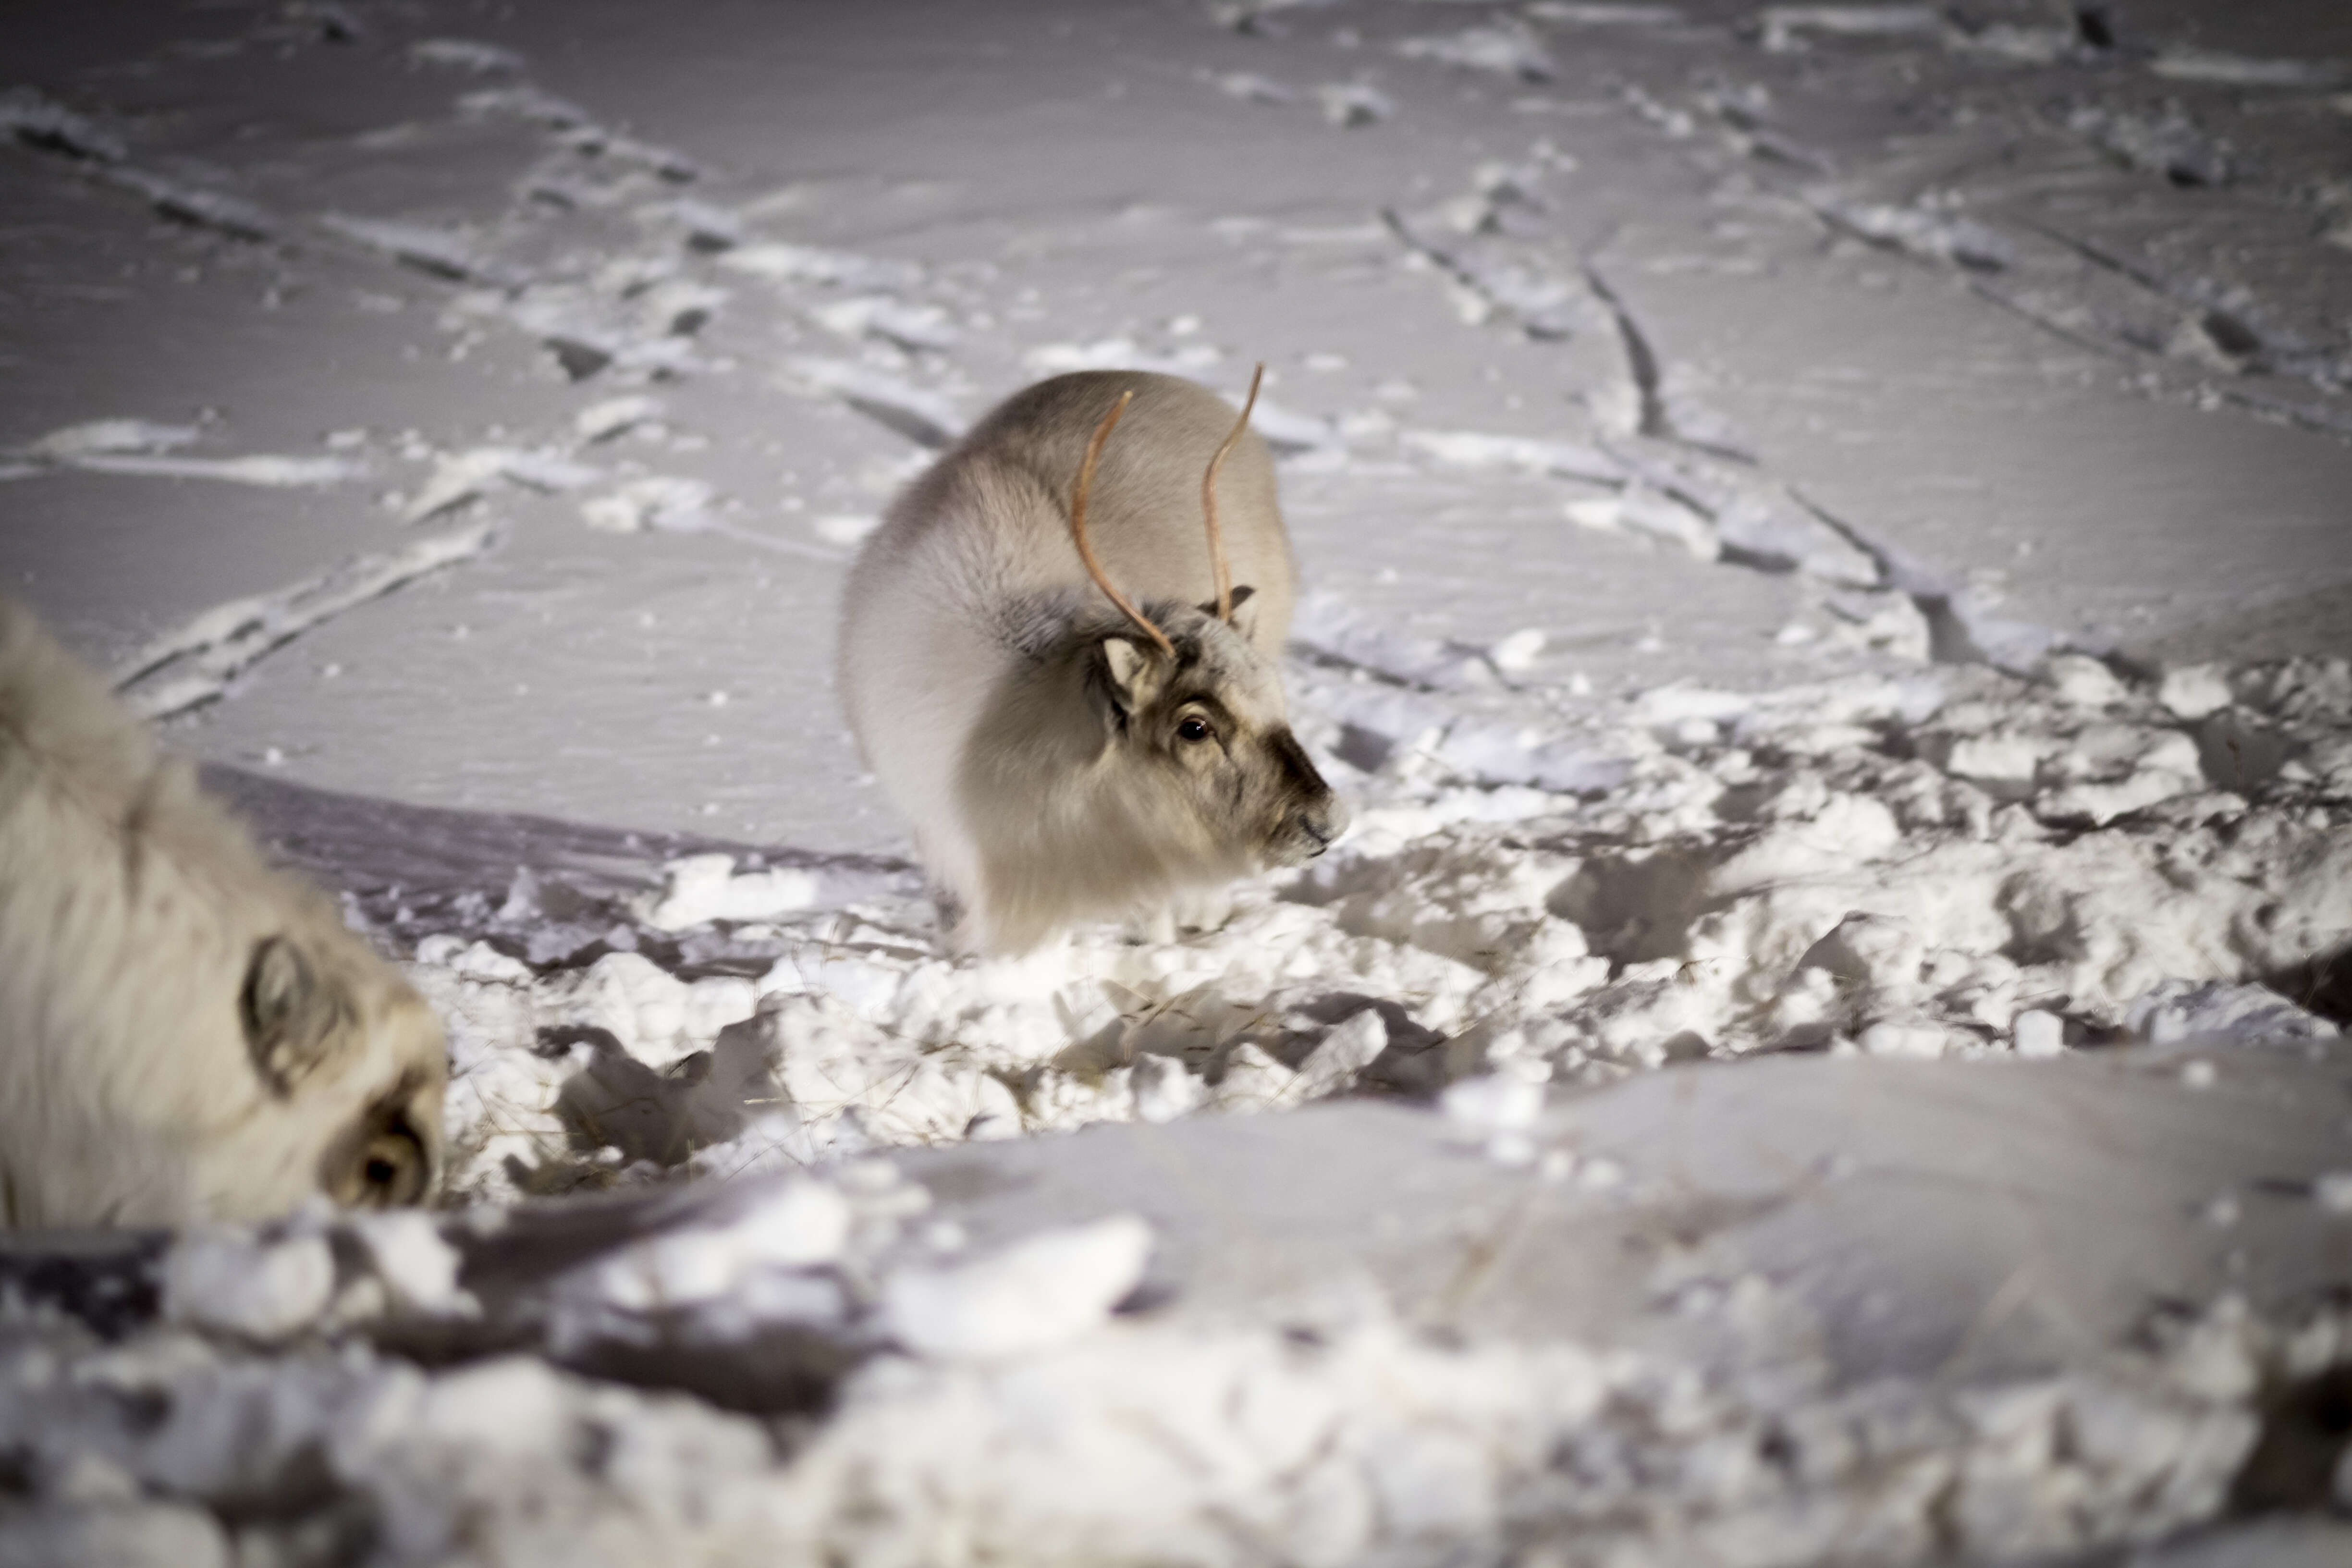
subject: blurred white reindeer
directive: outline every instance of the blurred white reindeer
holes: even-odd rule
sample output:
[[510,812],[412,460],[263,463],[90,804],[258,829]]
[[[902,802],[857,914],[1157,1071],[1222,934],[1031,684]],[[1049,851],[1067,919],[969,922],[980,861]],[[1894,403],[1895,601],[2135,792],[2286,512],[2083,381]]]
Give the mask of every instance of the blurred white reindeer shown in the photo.
[[446,1062],[440,1025],[395,970],[346,930],[329,900],[268,868],[244,830],[199,792],[187,764],[158,757],[141,724],[16,605],[0,597],[0,1226],[157,1225],[269,1216],[318,1194],[347,1205],[376,1206],[421,1201],[438,1175]]

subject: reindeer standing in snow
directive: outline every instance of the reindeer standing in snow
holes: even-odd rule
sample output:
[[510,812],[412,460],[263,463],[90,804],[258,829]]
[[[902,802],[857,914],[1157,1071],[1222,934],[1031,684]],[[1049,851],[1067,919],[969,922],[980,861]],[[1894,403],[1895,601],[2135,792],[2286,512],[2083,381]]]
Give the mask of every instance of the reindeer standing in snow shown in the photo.
[[841,688],[851,727],[885,791],[911,824],[921,858],[956,910],[955,941],[969,951],[1017,953],[1078,921],[1148,914],[1265,867],[1295,864],[1321,853],[1344,827],[1345,812],[1291,732],[1277,666],[1294,602],[1293,563],[1267,449],[1247,425],[1257,381],[1237,423],[1215,394],[1181,378],[1135,372],[1089,372],[1054,377],[1007,398],[898,497],[849,575],[840,647]]

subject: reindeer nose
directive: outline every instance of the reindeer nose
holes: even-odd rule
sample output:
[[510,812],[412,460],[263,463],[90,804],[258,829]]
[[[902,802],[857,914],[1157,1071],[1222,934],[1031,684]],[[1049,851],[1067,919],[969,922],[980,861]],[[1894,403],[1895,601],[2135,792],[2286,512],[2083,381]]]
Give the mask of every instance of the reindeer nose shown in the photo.
[[1275,753],[1287,772],[1292,807],[1284,815],[1286,831],[1299,839],[1307,859],[1320,855],[1339,837],[1348,825],[1349,814],[1293,735],[1286,729],[1274,739]]
[[1310,858],[1320,857],[1345,830],[1349,822],[1349,813],[1343,803],[1328,790],[1322,801],[1300,815],[1298,826],[1314,844]]

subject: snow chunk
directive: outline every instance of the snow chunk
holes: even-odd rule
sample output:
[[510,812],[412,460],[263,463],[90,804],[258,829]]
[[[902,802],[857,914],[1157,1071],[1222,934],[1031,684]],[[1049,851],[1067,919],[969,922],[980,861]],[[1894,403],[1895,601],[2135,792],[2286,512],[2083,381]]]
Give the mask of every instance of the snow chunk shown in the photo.
[[259,455],[223,458],[130,456],[90,457],[73,465],[91,471],[153,477],[209,479],[277,489],[331,485],[363,476],[365,467],[341,458]]
[[427,1215],[409,1209],[377,1214],[354,1215],[349,1222],[350,1232],[364,1249],[374,1272],[400,1304],[428,1315],[472,1314],[479,1306],[457,1283],[462,1259]]
[[664,412],[662,402],[651,396],[635,394],[601,401],[579,411],[573,417],[574,431],[582,440],[593,443],[608,440],[637,426],[659,419]]
[[1507,673],[1522,672],[1533,667],[1540,656],[1547,643],[1547,635],[1541,628],[1522,628],[1497,640],[1488,648],[1488,658],[1498,669]]
[[785,361],[786,380],[793,390],[828,395],[922,447],[938,451],[950,445],[963,428],[964,421],[949,399],[862,363],[812,356],[793,356]]
[[1829,223],[1871,243],[1904,251],[1922,258],[1948,262],[1969,270],[1998,271],[2015,262],[2014,247],[2003,237],[1969,219],[1921,205],[1906,206],[1855,202],[1835,197],[1822,197],[1815,199],[1815,209]]
[[2179,47],[2166,49],[2148,64],[2151,72],[2167,79],[2252,87],[2319,88],[2335,86],[2344,79],[2344,68],[2336,61],[2286,58],[2256,58],[2220,51]]
[[89,471],[155,477],[201,479],[274,488],[295,488],[339,483],[365,474],[364,466],[343,458],[256,455],[223,458],[205,458],[176,455],[200,439],[198,430],[126,417],[86,422],[48,433],[26,448],[26,456]]
[[1780,54],[1804,48],[1804,33],[1859,37],[1943,37],[1946,24],[1938,7],[1923,5],[1822,5],[1767,6],[1760,14],[1763,48]]
[[2085,136],[2131,167],[2166,178],[2178,184],[2217,186],[2229,183],[2232,163],[2226,149],[2198,128],[2177,104],[2159,116],[2089,106],[2077,110],[2068,118],[2069,128]]
[[871,337],[884,340],[908,350],[941,350],[954,346],[961,337],[945,309],[935,304],[908,304],[889,295],[859,295],[818,306],[810,312],[829,329],[849,339]]
[[2130,1005],[2126,1024],[2136,1034],[2157,1044],[2209,1037],[2251,1041],[2336,1038],[2340,1033],[2336,1026],[2263,986],[2174,980],[2157,986]]
[[883,1320],[890,1332],[917,1354],[948,1360],[994,1359],[1043,1349],[1074,1338],[1101,1324],[1141,1279],[1152,1244],[1150,1226],[1139,1217],[1123,1214],[1077,1226],[1034,1235],[982,1259],[950,1268],[903,1267],[886,1280],[882,1292]]
[[1721,557],[1723,544],[1715,526],[1682,503],[1636,484],[1619,496],[1591,498],[1567,502],[1564,510],[1570,520],[1581,527],[1606,531],[1624,531],[1642,534],[1681,546],[1696,561],[1712,562]]
[[1387,1049],[1390,1038],[1387,1024],[1378,1009],[1369,1007],[1342,1022],[1322,1039],[1301,1063],[1297,1072],[1297,1089],[1301,1100],[1321,1098],[1346,1089]]
[[693,1053],[708,1048],[723,1028],[753,1016],[757,1005],[757,993],[751,980],[723,976],[690,982],[679,980],[637,952],[611,952],[585,970],[546,987],[545,1005],[551,1021],[607,1029],[631,1057],[656,1071],[665,1070]]
[[458,232],[412,223],[375,219],[331,213],[319,219],[321,228],[428,274],[453,280],[510,284],[520,281],[510,269],[481,255],[470,238]]
[[467,94],[457,101],[460,112],[474,117],[505,116],[552,130],[576,129],[589,124],[592,117],[581,107],[536,87],[520,85],[504,88],[489,89]]
[[1534,1126],[1540,1118],[1546,1098],[1543,1085],[1513,1075],[1496,1074],[1465,1079],[1447,1088],[1440,1099],[1440,1106],[1448,1118],[1465,1129],[1482,1135],[1499,1132],[1521,1132]]
[[2060,654],[2049,658],[2046,673],[2053,688],[2064,700],[2080,707],[2104,707],[2126,700],[2129,690],[2103,661],[2081,654]]
[[86,422],[58,429],[35,440],[26,449],[28,454],[71,463],[91,457],[166,453],[192,446],[201,437],[194,427],[166,425],[135,418],[110,418]]
[[1492,672],[1484,668],[1478,650],[1429,641],[1391,630],[1381,620],[1358,609],[1328,591],[1314,591],[1299,600],[1292,638],[1349,663],[1440,689],[1492,683]]
[[2231,705],[2233,700],[2228,679],[2219,668],[2210,663],[2166,669],[2158,691],[2158,699],[2168,710],[2184,721],[2200,720]]
[[314,1321],[327,1307],[336,1277],[327,1237],[312,1232],[271,1241],[235,1229],[205,1229],[188,1232],[173,1247],[163,1265],[163,1307],[166,1317],[199,1328],[267,1341],[287,1338]]
[[1294,101],[1297,95],[1290,89],[1260,75],[1247,72],[1232,72],[1217,75],[1213,79],[1216,86],[1229,96],[1247,101],[1280,104]]
[[1326,417],[1304,414],[1261,397],[1253,415],[1252,426],[1280,458],[1308,452],[1322,454],[1327,460],[1344,456],[1345,442],[1333,421]]
[[280,230],[279,223],[260,206],[238,197],[148,171],[117,166],[106,171],[104,178],[145,197],[162,216],[195,226],[210,227],[235,237],[251,240],[273,239]]
[[1137,1119],[1147,1122],[1162,1123],[1176,1120],[1206,1103],[1211,1094],[1200,1077],[1189,1071],[1181,1059],[1149,1054],[1139,1057],[1129,1070]]
[[696,532],[710,525],[709,509],[716,496],[712,488],[703,480],[670,476],[647,476],[626,481],[611,493],[583,502],[580,514],[590,527],[607,532],[626,533],[651,531]]
[[2012,1027],[2012,1047],[2020,1057],[2039,1058],[2061,1055],[2063,1049],[2063,1023],[2056,1014],[2039,1009],[2027,1009],[2017,1014]]
[[880,525],[882,520],[875,514],[824,514],[813,520],[811,529],[821,539],[829,543],[847,548],[858,545]]
[[1856,1041],[1863,1052],[1874,1056],[1931,1059],[1945,1055],[1955,1038],[1955,1032],[1933,1022],[1885,1019],[1873,1023],[1864,1029]]
[[785,868],[735,873],[733,857],[721,853],[683,858],[665,866],[665,885],[660,896],[644,900],[639,915],[649,924],[663,931],[677,931],[716,921],[765,921],[812,907],[819,897],[818,878],[807,870]]
[[409,58],[419,64],[460,69],[481,75],[519,72],[528,68],[525,58],[514,50],[478,40],[447,37],[423,39],[409,46]]
[[739,247],[723,253],[718,263],[726,268],[776,281],[888,289],[912,287],[922,280],[922,268],[912,263],[788,243],[777,242]]
[[1580,3],[1577,0],[1536,0],[1524,7],[1527,14],[1539,20],[1570,26],[1592,26],[1664,27],[1679,26],[1684,18],[1679,7],[1658,4],[1606,4]]
[[1400,41],[1394,47],[1401,56],[1496,73],[1528,82],[1547,82],[1556,76],[1556,65],[1539,39],[1522,20],[1509,18],[1493,25],[1470,27],[1451,36],[1413,37]]
[[601,477],[600,471],[550,450],[530,450],[500,446],[485,446],[438,457],[433,472],[415,498],[402,510],[403,520],[411,522],[425,521],[474,500],[502,479],[544,492],[579,489]]
[[846,1246],[853,1216],[849,1204],[833,1185],[793,1177],[779,1183],[716,1223],[687,1225],[651,1236],[587,1267],[580,1288],[601,1303],[627,1311],[645,1312],[714,1300],[738,1291],[753,1273],[772,1268],[804,1269],[835,1262]]
[[1393,117],[1397,106],[1390,97],[1366,82],[1319,84],[1315,89],[1324,118],[1332,125],[1344,129],[1376,124]]
[[1713,725],[1733,722],[1754,710],[1755,700],[1748,695],[1679,682],[1642,691],[1632,707],[1635,721],[1648,728],[1671,731],[1697,721]]
[[127,156],[128,149],[120,139],[88,118],[68,109],[33,88],[18,87],[0,94],[0,133],[7,133],[26,145],[61,153],[100,163],[115,163]]
[[413,1414],[414,1425],[408,1442],[424,1436],[470,1448],[480,1456],[528,1459],[561,1449],[573,1417],[572,1390],[564,1376],[540,1360],[519,1354],[481,1363],[432,1379]]

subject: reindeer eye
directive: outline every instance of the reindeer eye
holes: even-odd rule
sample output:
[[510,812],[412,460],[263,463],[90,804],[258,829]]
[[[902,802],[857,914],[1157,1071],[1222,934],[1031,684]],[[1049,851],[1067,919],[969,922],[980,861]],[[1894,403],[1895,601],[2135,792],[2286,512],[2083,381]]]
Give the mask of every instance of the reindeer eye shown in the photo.
[[1195,742],[1213,738],[1213,731],[1209,724],[1198,716],[1187,716],[1177,727],[1176,733],[1181,739],[1189,742]]
[[360,1154],[355,1173],[357,1190],[351,1200],[364,1207],[414,1203],[423,1195],[425,1163],[423,1150],[414,1134],[404,1130],[381,1133],[370,1139]]

